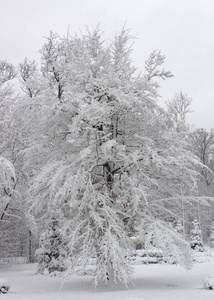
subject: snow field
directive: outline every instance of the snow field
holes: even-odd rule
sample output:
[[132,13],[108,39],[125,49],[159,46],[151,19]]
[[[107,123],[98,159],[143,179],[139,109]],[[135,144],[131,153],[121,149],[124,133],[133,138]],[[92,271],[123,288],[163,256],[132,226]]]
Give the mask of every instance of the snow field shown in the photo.
[[214,261],[201,263],[195,263],[191,270],[187,270],[175,265],[138,265],[134,266],[135,269],[134,284],[126,288],[119,284],[110,283],[109,286],[99,286],[96,290],[91,283],[91,277],[87,276],[72,276],[66,279],[62,286],[62,278],[56,277],[51,277],[47,274],[43,275],[36,275],[36,264],[24,264],[14,265],[9,267],[0,265],[0,276],[6,282],[10,282],[11,286],[9,293],[1,296],[8,300],[69,300],[73,299],[84,300],[163,300],[214,300],[214,290],[208,290],[203,288],[203,279],[212,275],[214,268]]

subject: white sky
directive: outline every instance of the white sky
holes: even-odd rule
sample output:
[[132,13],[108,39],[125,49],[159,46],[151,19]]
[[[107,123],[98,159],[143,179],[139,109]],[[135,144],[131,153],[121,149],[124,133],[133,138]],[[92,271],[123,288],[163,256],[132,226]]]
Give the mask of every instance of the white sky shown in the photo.
[[167,56],[165,67],[176,76],[161,83],[160,93],[162,97],[160,104],[173,98],[175,93],[181,91],[194,99],[191,107],[194,111],[189,118],[189,122],[197,127],[203,127],[207,129],[214,128],[214,5],[214,0],[0,0],[0,60],[6,60],[16,65],[26,57],[33,59],[39,59],[38,51],[44,43],[43,37],[48,35],[50,30],[65,36],[70,25],[70,34],[86,30],[84,25],[95,26],[99,23],[101,30],[105,32],[105,37],[112,38],[115,32],[120,30],[126,21],[126,27],[132,29],[131,34],[137,38],[134,45],[133,59],[135,64],[139,69],[143,69],[145,60],[152,51],[157,49]]

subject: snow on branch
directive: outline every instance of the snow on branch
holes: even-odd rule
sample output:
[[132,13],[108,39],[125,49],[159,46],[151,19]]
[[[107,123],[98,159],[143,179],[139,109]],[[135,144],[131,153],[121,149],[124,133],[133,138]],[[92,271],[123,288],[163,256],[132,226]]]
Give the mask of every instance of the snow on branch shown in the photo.
[[162,55],[160,51],[155,50],[155,51],[152,52],[149,57],[145,64],[145,68],[148,73],[148,81],[155,77],[159,77],[164,80],[167,78],[169,78],[173,77],[172,73],[169,71],[165,71],[165,69],[160,70],[158,69],[165,61],[166,56]]
[[168,227],[164,222],[158,220],[151,223],[148,229],[148,233],[146,237],[145,244],[145,248],[148,249],[154,247],[161,248],[168,259],[169,263],[176,263],[186,267],[186,268],[190,268],[192,264],[191,260],[190,247],[189,243],[184,240],[181,235],[178,235],[173,229]]

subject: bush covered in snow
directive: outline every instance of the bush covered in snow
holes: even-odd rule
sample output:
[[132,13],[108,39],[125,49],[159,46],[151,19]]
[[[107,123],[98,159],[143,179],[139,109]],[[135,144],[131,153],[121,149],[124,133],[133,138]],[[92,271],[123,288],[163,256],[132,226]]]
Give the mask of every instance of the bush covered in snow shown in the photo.
[[163,255],[163,251],[159,249],[152,249],[150,250],[136,250],[136,252],[129,257],[129,259],[132,265],[147,264],[151,264],[164,263],[165,261]]
[[2,279],[0,279],[0,294],[5,294],[9,291],[10,287],[9,283]]
[[192,256],[193,262],[196,263],[200,263],[209,262],[211,259],[211,255],[210,253],[205,251],[203,252],[199,252],[193,251]]
[[214,288],[214,275],[209,275],[203,278],[203,288],[210,290],[213,290]]

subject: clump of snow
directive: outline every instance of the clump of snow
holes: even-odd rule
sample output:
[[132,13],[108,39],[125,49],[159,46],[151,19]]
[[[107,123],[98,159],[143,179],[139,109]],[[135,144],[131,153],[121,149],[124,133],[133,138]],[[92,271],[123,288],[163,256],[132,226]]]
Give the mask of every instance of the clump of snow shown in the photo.
[[209,290],[213,290],[214,288],[214,275],[209,275],[203,278],[203,288]]
[[10,284],[5,280],[0,278],[0,294],[5,294],[9,291],[10,287]]

